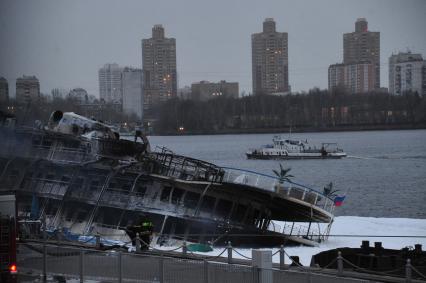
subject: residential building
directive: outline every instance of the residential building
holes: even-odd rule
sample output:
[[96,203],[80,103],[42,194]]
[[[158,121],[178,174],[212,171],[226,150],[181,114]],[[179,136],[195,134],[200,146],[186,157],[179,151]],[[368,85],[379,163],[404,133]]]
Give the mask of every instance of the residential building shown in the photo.
[[155,104],[159,102],[165,101],[177,95],[177,80],[176,57],[176,42],[175,38],[166,38],[163,26],[161,25],[155,25],[152,29],[152,37],[148,39],[142,39],[142,62],[144,93],[144,109],[150,109]]
[[0,103],[4,103],[9,101],[9,91],[8,82],[4,77],[0,77]]
[[239,86],[237,82],[227,82],[223,80],[217,83],[214,83],[206,81],[201,81],[197,83],[193,83],[191,86],[191,99],[196,100],[206,101],[213,98],[220,97],[229,97],[238,98]]
[[115,63],[111,64],[106,64],[101,68],[100,68],[98,72],[99,82],[99,87],[100,99],[107,103],[120,104],[122,103],[122,96],[121,89],[122,91],[121,80],[121,73],[123,69],[122,67]]
[[355,31],[350,33],[345,33],[343,36],[343,64],[356,64],[363,63],[361,64],[370,63],[374,65],[374,87],[378,89],[380,86],[380,32],[374,32],[368,31],[368,21],[364,18],[358,18],[355,24]]
[[370,63],[360,63],[356,64],[338,64],[330,65],[328,72],[328,80],[329,78],[328,86],[330,90],[337,89],[341,89],[346,91],[352,94],[369,92],[376,89],[375,84],[376,80],[375,79],[376,72],[375,65]]
[[328,89],[331,90],[335,90],[336,88],[343,89],[344,89],[345,85],[345,65],[341,63],[337,63],[337,64],[330,65],[328,69]]
[[389,93],[397,95],[400,95],[407,91],[411,91],[416,92],[419,94],[426,95],[426,61],[423,59],[421,54],[414,54],[410,52],[404,53],[400,52],[397,54],[392,54],[389,59]]
[[61,88],[53,88],[51,91],[51,95],[53,99],[59,99],[64,98],[69,94],[69,90],[68,90]]
[[178,97],[183,100],[186,100],[191,99],[191,87],[186,85],[187,86],[182,87],[178,89]]
[[88,94],[86,90],[82,88],[75,88],[71,90],[68,95],[68,98],[73,100],[75,103],[80,104],[88,103],[89,97],[88,99]]
[[21,78],[17,78],[16,83],[16,101],[19,103],[28,103],[32,101],[38,100],[40,97],[40,87],[39,80],[34,76],[27,76],[23,75]]
[[285,93],[290,92],[290,89],[288,75],[288,34],[284,32],[276,32],[276,22],[271,18],[266,18],[263,24],[263,32],[252,34],[251,38],[252,44],[252,77],[253,91],[255,95]]
[[123,112],[130,115],[133,114],[137,115],[138,118],[142,120],[143,114],[143,95],[142,74],[142,70],[140,69],[125,67],[122,73],[122,83],[123,105]]

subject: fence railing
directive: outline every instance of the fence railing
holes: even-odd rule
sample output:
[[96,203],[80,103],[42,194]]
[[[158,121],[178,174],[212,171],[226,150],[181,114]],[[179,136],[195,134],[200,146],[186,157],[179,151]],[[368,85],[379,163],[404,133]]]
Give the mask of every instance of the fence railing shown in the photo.
[[[72,282],[85,282],[85,280],[93,280],[123,282],[202,282],[206,283],[227,282],[261,283],[284,282],[338,282],[349,283],[379,281],[385,278],[387,282],[421,282],[425,279],[421,273],[407,261],[405,268],[405,278],[397,277],[382,271],[383,274],[360,273],[345,259],[340,254],[325,267],[305,267],[288,255],[282,247],[273,254],[270,250],[262,255],[270,258],[269,266],[262,265],[255,257],[257,251],[253,251],[252,257],[243,255],[229,245],[219,256],[206,258],[202,256],[189,255],[189,251],[182,247],[183,255],[174,257],[169,255],[142,253],[129,253],[122,250],[101,251],[87,248],[37,243],[20,243],[18,247],[18,274],[38,280],[54,276],[58,280],[75,280]],[[278,266],[272,266],[272,257],[279,253],[280,262]],[[233,254],[242,256],[246,261],[233,259]],[[287,265],[284,260],[289,260]],[[335,269],[329,269],[332,265]],[[226,252],[228,253],[221,257]]]

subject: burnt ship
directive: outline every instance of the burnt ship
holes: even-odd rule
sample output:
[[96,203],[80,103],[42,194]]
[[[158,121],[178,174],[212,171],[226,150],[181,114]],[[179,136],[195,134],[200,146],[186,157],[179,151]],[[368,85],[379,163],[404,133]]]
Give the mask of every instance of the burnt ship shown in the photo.
[[[221,245],[231,241],[233,245],[246,246],[271,246],[295,244],[314,245],[326,239],[333,221],[334,203],[331,198],[311,188],[291,182],[283,183],[276,177],[236,168],[219,167],[208,162],[177,154],[165,148],[150,149],[148,138],[138,133],[134,141],[122,139],[106,124],[71,113],[55,111],[46,126],[40,125],[31,128],[14,126],[10,118],[0,119],[0,193],[12,193],[16,195],[18,218],[45,219],[46,226],[50,231],[66,230],[75,235],[96,235],[122,241],[128,240],[123,228],[143,214],[154,223],[157,242],[183,241]],[[38,209],[34,210],[35,202]]]

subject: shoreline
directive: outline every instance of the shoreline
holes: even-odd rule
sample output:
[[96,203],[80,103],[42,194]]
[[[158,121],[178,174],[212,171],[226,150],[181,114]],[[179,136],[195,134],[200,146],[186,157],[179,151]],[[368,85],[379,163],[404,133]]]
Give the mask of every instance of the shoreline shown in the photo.
[[[426,124],[420,124],[416,125],[410,124],[401,124],[397,125],[368,125],[346,126],[322,127],[321,128],[315,127],[291,127],[291,133],[310,133],[333,132],[347,132],[370,131],[377,131],[400,130],[419,130],[426,129]],[[210,135],[227,135],[250,134],[273,134],[286,133],[290,132],[290,127],[285,127],[283,128],[263,128],[241,129],[231,129],[211,131],[192,131],[174,132],[160,132],[147,135],[151,136],[175,136]]]

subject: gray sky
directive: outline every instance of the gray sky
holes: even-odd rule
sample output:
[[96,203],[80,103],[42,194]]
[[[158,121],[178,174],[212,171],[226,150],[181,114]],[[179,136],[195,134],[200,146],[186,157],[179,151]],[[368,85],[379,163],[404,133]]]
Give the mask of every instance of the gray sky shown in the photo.
[[187,0],[123,1],[101,0],[82,1],[48,0],[35,1],[25,0],[0,0],[0,75],[9,80],[10,94],[14,96],[16,78],[23,75],[35,75],[39,78],[42,92],[49,93],[52,88],[66,88],[83,87],[91,94],[98,96],[98,68],[107,63],[114,62],[141,68],[141,39],[151,37],[151,29],[154,24],[163,24],[167,37],[176,37],[177,47],[178,85],[182,87],[201,80],[217,81],[222,79],[239,82],[241,91],[251,92],[251,33],[261,32],[263,19],[273,17],[277,23],[277,30],[289,33],[289,80],[293,91],[307,90],[313,87],[327,88],[327,69],[330,64],[341,62],[343,55],[343,33],[353,31],[357,17],[367,17],[370,31],[381,31],[381,86],[388,87],[387,61],[392,52],[411,50],[426,57],[426,0],[279,0],[275,1],[229,0]]

